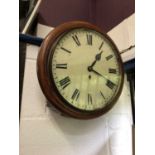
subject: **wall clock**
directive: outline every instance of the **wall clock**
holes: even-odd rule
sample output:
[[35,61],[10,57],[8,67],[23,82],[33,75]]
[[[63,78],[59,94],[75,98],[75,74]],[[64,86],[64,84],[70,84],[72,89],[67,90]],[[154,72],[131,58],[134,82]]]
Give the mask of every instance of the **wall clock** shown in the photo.
[[88,119],[97,117],[105,113],[113,107],[120,95],[123,87],[124,75],[122,61],[117,48],[114,43],[107,34],[103,33],[99,28],[87,22],[76,21],[65,23],[57,27],[47,35],[42,44],[38,55],[37,62],[37,69],[38,79],[43,92],[49,102],[62,112],[67,115],[71,116],[75,118],[84,119]]

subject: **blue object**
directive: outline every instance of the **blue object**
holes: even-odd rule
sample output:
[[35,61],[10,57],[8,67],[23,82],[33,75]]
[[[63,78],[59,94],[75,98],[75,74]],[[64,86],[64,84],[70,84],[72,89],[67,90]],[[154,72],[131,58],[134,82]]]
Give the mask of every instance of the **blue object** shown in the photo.
[[43,39],[38,37],[30,36],[32,35],[23,34],[19,34],[19,41],[32,44],[39,46],[40,46],[43,41]]
[[124,64],[124,69],[126,72],[131,70],[135,68],[135,59],[133,59],[129,61],[124,63],[123,66]]

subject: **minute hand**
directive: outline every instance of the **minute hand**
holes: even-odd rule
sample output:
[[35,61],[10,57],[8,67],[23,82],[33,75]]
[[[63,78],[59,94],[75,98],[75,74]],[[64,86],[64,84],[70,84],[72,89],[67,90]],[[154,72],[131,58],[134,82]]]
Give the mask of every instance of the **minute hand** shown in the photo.
[[100,76],[107,80],[109,80],[107,78],[92,68],[91,71]]

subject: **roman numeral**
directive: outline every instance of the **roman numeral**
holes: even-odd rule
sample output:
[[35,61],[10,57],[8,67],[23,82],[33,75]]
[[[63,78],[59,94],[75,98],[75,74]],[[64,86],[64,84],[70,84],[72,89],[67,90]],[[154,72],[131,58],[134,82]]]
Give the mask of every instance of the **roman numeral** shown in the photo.
[[116,74],[116,69],[110,68],[109,69],[109,73]]
[[92,98],[91,94],[88,94],[88,104],[92,104]]
[[110,55],[106,57],[106,59],[107,61],[113,57],[113,55]]
[[63,48],[65,47],[61,47],[62,50],[66,52],[71,53],[71,51],[68,51],[70,50]]
[[105,98],[104,94],[100,91],[101,96],[105,99]]
[[63,79],[59,81],[59,83],[62,88],[63,89],[67,87],[71,82],[69,77],[68,76]]
[[113,89],[115,85],[112,81],[108,80],[107,81],[106,85],[111,89]]
[[79,98],[80,92],[78,89],[75,89],[75,91],[73,93],[72,97],[71,97],[73,101],[75,98],[76,102],[78,98]]
[[56,68],[61,69],[67,69],[67,64],[56,64]]
[[92,35],[88,34],[87,35],[87,41],[88,45],[92,45]]
[[104,42],[102,40],[101,46],[100,44],[99,51],[102,47]]
[[77,36],[78,35],[76,35],[72,36],[73,39],[78,46],[80,46],[81,45]]

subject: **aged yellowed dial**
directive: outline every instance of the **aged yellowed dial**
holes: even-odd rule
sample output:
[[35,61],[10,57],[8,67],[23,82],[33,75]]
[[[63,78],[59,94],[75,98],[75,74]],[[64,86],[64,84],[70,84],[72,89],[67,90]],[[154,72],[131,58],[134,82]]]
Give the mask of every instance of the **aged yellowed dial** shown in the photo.
[[50,74],[52,74],[55,84],[59,92],[68,103],[73,106],[79,109],[84,110],[93,110],[97,109],[102,108],[107,105],[112,98],[117,94],[117,90],[119,89],[120,85],[121,78],[120,73],[118,62],[112,44],[102,35],[96,31],[84,28],[79,28],[72,30],[67,33],[60,39],[55,47],[53,55],[49,58],[51,59],[50,64],[51,70]]

